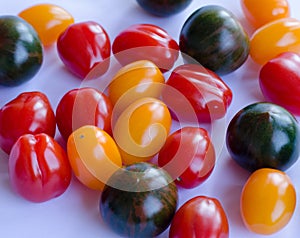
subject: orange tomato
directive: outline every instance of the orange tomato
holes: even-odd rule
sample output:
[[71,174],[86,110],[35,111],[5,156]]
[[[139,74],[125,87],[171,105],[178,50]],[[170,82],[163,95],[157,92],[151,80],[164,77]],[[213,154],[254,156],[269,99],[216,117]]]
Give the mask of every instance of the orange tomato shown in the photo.
[[122,162],[118,148],[111,136],[101,129],[95,126],[87,125],[88,126],[83,126],[73,132],[69,137],[67,143],[67,152],[70,163],[74,173],[78,180],[86,186],[92,189],[98,190],[102,190],[110,176],[118,169],[122,166]]
[[287,0],[241,0],[241,4],[243,12],[247,20],[256,28],[260,27],[265,24],[278,19],[282,18],[286,18],[290,16],[290,9],[289,4]]
[[58,6],[51,4],[37,4],[26,9],[20,12],[18,15],[25,20],[30,23],[37,32],[43,44],[43,45],[47,46],[53,44],[57,40],[59,35],[71,24],[74,23],[74,19],[72,15],[64,9]]
[[294,212],[296,203],[296,194],[295,189],[289,177],[284,172],[277,170],[268,168],[264,168],[256,171],[249,177],[242,191],[240,204],[242,217],[245,224],[248,229],[253,232],[266,235],[275,233],[284,227],[290,220]]
[[263,26],[255,31],[250,40],[250,55],[253,60],[259,64],[263,65],[281,53],[290,51],[300,53],[300,21],[296,19],[290,18],[285,18],[274,21]]

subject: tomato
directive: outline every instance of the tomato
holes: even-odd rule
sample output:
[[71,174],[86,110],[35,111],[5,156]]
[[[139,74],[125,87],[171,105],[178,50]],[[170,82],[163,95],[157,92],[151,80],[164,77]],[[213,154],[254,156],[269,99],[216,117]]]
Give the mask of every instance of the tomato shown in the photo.
[[30,134],[25,134],[19,137],[19,138],[14,145],[9,156],[9,175],[11,184],[18,194],[19,194],[26,199],[33,202],[44,202],[59,196],[65,192],[71,182],[72,173],[67,156],[64,150],[53,138],[46,134],[42,133],[34,135]]
[[74,23],[74,19],[71,14],[61,7],[56,5],[50,4],[37,4],[25,9],[25,10],[21,11],[18,15],[32,25],[37,32],[44,46],[50,45],[57,41],[58,36],[66,29],[69,25]]
[[114,40],[112,46],[112,50],[115,55],[117,59],[122,65],[126,65],[132,62],[140,60],[150,60],[156,65],[164,72],[170,70],[179,56],[179,47],[176,41],[163,29],[158,26],[151,24],[136,24],[130,26],[126,29],[119,33]]
[[146,98],[142,98],[137,100],[128,106],[113,123],[113,136],[120,149],[123,163],[127,165],[138,162],[147,161],[151,159],[156,154],[157,154],[164,144],[169,133],[171,125],[171,115],[166,105],[158,99],[148,97]]
[[185,188],[193,188],[200,185],[202,183],[209,177],[213,170],[216,158],[214,147],[206,130],[202,128],[194,127],[184,127],[169,135],[164,145],[158,155],[158,165],[168,171],[178,185]]
[[87,125],[94,125],[102,129],[111,134],[111,117],[113,108],[111,103],[108,97],[103,93],[94,88],[88,87],[84,87],[70,90],[61,98],[57,106],[56,111],[56,115],[57,125],[60,132],[66,142],[71,133],[82,126]]
[[40,70],[43,60],[43,50],[41,42],[34,28],[27,22],[19,17],[6,15],[8,16],[0,16],[0,30],[1,34],[0,43],[0,53],[1,57],[0,66],[0,85],[11,86],[19,85],[33,78]]
[[[183,96],[177,96],[178,93],[171,90],[167,87],[163,94],[163,101],[171,108],[175,115],[174,118],[183,121],[193,121],[195,117],[200,122],[208,122],[212,120],[219,119],[225,116],[227,109],[230,105],[232,100],[232,91],[218,75],[200,65],[194,64],[184,64],[186,65],[181,65],[175,68],[166,83],[166,85],[176,89]],[[194,114],[186,112],[188,106],[192,107]]]
[[284,18],[288,18],[290,15],[290,9],[289,4],[287,0],[266,0],[262,1],[258,0],[241,0],[241,4],[243,12],[247,20],[256,28],[260,27],[268,23],[278,19]]
[[300,55],[296,53],[290,52],[285,52],[268,61],[261,69],[259,76],[259,82],[262,92],[266,99],[272,102],[280,105],[296,115],[300,115],[300,97],[299,99],[300,89],[299,85],[300,83],[300,74],[299,70],[300,66]]
[[189,6],[192,1],[192,0],[165,0],[137,0],[137,2],[143,9],[151,14],[158,16],[165,17],[173,15],[178,13],[182,11]]
[[256,171],[249,177],[243,188],[241,195],[240,203],[241,215],[244,223],[249,230],[258,234],[269,235],[277,232],[287,225],[293,215],[296,204],[296,192],[291,180],[285,173],[274,169],[264,168]]
[[[290,18],[284,18],[282,19],[276,20],[257,29],[253,34],[250,40],[250,55],[253,60],[257,63],[263,65],[273,58],[282,53],[290,51],[293,52],[300,53],[300,21],[296,19]],[[269,36],[272,35],[272,37]]]
[[221,203],[215,198],[208,197],[204,196],[197,196],[187,201],[187,202],[182,205],[176,213],[173,219],[170,227],[169,238],[183,238],[187,237],[200,238],[229,238],[229,226],[227,216],[223,208]]
[[0,147],[7,153],[9,153],[13,145],[21,135],[26,134],[32,134],[45,133],[54,138],[56,128],[56,124],[55,115],[49,100],[47,96],[44,93],[36,91],[32,91],[30,92],[25,92],[20,94],[15,98],[4,105],[0,110]]
[[66,67],[75,75],[82,79],[85,78],[90,71],[97,66],[97,76],[104,74],[108,69],[110,60],[111,48],[110,40],[108,35],[104,28],[96,22],[92,21],[85,21],[83,22],[75,23],[70,25],[65,31],[61,33],[57,41],[57,46],[58,54],[60,58]]
[[122,162],[118,148],[111,136],[100,128],[92,125],[85,125],[72,132],[67,141],[67,153],[73,172],[79,181],[88,188],[96,190],[102,190],[110,176],[118,169],[122,166]]

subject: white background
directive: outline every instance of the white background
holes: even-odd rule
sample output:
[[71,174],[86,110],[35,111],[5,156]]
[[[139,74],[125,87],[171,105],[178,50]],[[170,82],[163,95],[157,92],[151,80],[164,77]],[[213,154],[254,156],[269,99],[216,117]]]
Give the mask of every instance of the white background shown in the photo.
[[[71,185],[63,195],[50,201],[39,204],[31,203],[18,196],[10,187],[7,169],[7,156],[0,152],[0,237],[17,238],[69,238],[85,238],[108,237],[113,238],[118,236],[105,225],[101,219],[98,207],[100,193],[86,188],[73,178]],[[195,0],[185,11],[172,17],[162,18],[152,16],[144,12],[137,4],[135,0],[55,0],[50,2],[56,4],[64,8],[74,16],[76,22],[88,20],[98,21],[107,31],[112,41],[120,31],[135,23],[150,23],[158,25],[165,29],[172,37],[178,41],[179,33],[184,22],[193,11],[204,5],[213,4],[221,5],[232,11],[240,20],[250,35],[253,31],[244,19],[241,9],[239,0]],[[237,166],[229,156],[225,145],[219,153],[217,164],[214,171],[210,178],[202,185],[192,190],[179,189],[179,201],[180,205],[189,199],[197,195],[204,195],[218,198],[222,204],[228,216],[230,227],[230,237],[241,237],[246,238],[265,237],[248,232],[242,222],[239,211],[239,205],[240,193],[249,173]],[[74,77],[64,68],[57,55],[55,45],[44,50],[45,57],[42,68],[36,76],[30,81],[17,87],[9,88],[0,86],[0,107],[24,91],[40,90],[50,98],[54,110],[60,98],[70,89],[80,86],[81,81]],[[260,67],[249,59],[240,69],[222,78],[233,90],[233,100],[225,120],[226,125],[237,111],[249,103],[264,100],[259,88],[257,79]],[[15,15],[24,9],[42,1],[36,0],[11,0],[5,1],[1,0],[0,15],[10,14]],[[296,209],[291,221],[284,229],[277,233],[267,237],[298,237],[300,224],[300,214],[299,199],[297,199]],[[299,175],[300,169],[300,161],[286,172],[292,179],[298,194],[300,187]],[[289,0],[293,17],[300,19],[300,0]],[[168,230],[159,236],[168,238]],[[219,137],[223,140],[222,132]]]

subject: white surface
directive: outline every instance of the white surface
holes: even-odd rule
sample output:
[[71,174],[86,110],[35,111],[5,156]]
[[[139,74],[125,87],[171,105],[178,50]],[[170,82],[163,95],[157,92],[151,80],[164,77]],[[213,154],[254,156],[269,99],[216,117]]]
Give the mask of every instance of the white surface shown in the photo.
[[[108,237],[112,238],[119,237],[103,223],[100,216],[98,206],[100,193],[88,189],[81,185],[77,180],[73,179],[71,185],[63,195],[53,200],[39,204],[30,203],[20,197],[12,191],[9,182],[7,170],[7,157],[0,153],[0,237],[15,238],[54,238],[89,238]],[[183,13],[167,18],[154,17],[142,11],[134,0],[54,0],[49,2],[57,4],[70,12],[74,17],[76,21],[93,20],[99,22],[107,31],[112,41],[119,32],[134,23],[150,23],[159,25],[178,41],[179,32],[184,22],[191,13],[201,6],[209,4],[217,4],[222,5],[233,12],[241,21],[251,34],[251,30],[244,19],[241,10],[239,0],[195,0]],[[240,193],[249,173],[239,167],[230,158],[224,145],[214,171],[210,178],[202,185],[192,190],[179,190],[179,201],[180,205],[189,199],[197,195],[203,195],[215,197],[221,201],[229,219],[230,229],[230,237],[241,237],[246,238],[265,237],[248,232],[242,222],[239,211],[239,203]],[[42,68],[34,79],[20,86],[12,88],[0,87],[0,107],[24,91],[41,90],[49,97],[54,109],[65,92],[72,88],[80,86],[80,81],[65,70],[57,55],[55,46],[45,49],[45,59]],[[227,124],[234,114],[245,105],[254,102],[263,100],[257,81],[259,67],[249,59],[242,67],[235,72],[223,78],[233,91],[233,101],[225,119]],[[11,0],[7,1],[1,0],[0,14],[17,14],[22,10],[34,4],[44,2],[37,0]],[[299,198],[298,197],[296,210],[290,223],[281,231],[268,237],[298,237],[299,232],[300,216]],[[291,168],[287,172],[292,179],[299,195],[300,184],[299,177],[300,161]],[[300,2],[296,0],[290,0],[293,17],[299,17]],[[160,237],[168,238],[167,230]]]

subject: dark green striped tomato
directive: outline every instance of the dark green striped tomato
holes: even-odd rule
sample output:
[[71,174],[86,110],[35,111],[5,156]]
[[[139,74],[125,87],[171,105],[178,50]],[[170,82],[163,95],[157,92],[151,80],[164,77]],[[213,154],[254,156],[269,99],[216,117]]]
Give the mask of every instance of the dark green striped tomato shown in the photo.
[[176,211],[178,195],[176,186],[169,174],[164,170],[150,163],[142,162],[133,164],[118,170],[111,176],[103,190],[100,202],[100,211],[104,221],[116,232],[122,236],[131,237],[154,237],[166,230],[170,223]]
[[291,114],[284,108],[272,103],[261,102],[249,105],[239,111],[230,122],[227,130],[226,139],[227,148],[232,158],[242,167],[252,172],[261,168],[272,168],[280,170],[285,170],[292,166],[295,163],[299,156],[300,133],[298,123],[293,115]]
[[43,51],[41,42],[36,32],[31,25],[21,18],[16,16],[10,16],[0,16],[0,85],[11,86],[19,85],[33,78],[40,69],[43,59]]
[[211,5],[207,5],[196,10],[185,22],[180,33],[180,50],[185,54],[182,56],[190,62],[190,57],[197,61],[205,67],[215,72],[220,75],[224,75],[232,72],[241,66],[246,60],[249,54],[249,37],[236,17],[228,10],[221,6]]

